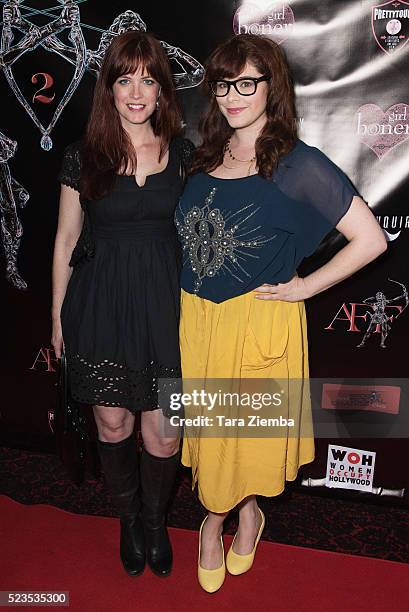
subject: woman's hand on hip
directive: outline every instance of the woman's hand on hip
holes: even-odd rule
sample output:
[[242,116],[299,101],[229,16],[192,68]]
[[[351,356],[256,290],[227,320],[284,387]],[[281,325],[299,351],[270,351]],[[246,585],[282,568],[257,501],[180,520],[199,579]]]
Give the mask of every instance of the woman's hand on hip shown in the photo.
[[268,284],[264,284],[255,289],[254,288],[255,297],[256,299],[265,300],[277,300],[293,302],[301,301],[309,297],[305,283],[303,278],[298,277],[296,274],[291,280],[286,283],[279,283],[275,285]]

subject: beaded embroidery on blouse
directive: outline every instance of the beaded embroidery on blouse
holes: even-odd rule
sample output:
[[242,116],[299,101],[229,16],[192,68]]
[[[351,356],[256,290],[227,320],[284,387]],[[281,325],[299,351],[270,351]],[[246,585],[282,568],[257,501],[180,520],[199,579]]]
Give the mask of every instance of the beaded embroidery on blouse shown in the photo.
[[269,237],[256,233],[261,229],[260,225],[251,228],[246,224],[261,208],[253,203],[244,206],[235,212],[229,211],[225,214],[218,208],[212,208],[212,204],[217,191],[215,186],[205,199],[204,207],[194,206],[185,214],[179,202],[178,210],[183,219],[182,223],[177,217],[175,222],[180,236],[183,247],[192,270],[196,277],[194,285],[194,293],[198,293],[205,277],[214,278],[222,269],[241,283],[252,276],[245,269],[246,260],[260,257],[253,252],[276,238],[277,234]]

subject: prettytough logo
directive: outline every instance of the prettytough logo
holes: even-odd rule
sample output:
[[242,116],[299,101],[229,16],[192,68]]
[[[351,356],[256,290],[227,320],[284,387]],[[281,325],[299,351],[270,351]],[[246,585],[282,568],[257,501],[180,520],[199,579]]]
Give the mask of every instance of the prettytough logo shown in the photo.
[[386,53],[390,53],[403,48],[409,40],[409,3],[395,0],[390,1],[373,7],[372,12],[372,29],[375,40],[381,49]]
[[395,147],[405,141],[409,138],[409,109],[407,103],[397,103],[384,112],[382,109],[375,104],[366,104],[359,108],[356,114],[356,132],[360,140],[374,152],[377,156],[379,160]]
[[277,2],[267,2],[264,0],[254,0],[251,2],[244,1],[235,13],[233,21],[233,30],[235,34],[239,34],[246,33],[260,35],[265,35],[270,37],[279,44],[288,38],[294,25],[295,20],[293,11],[288,4]]

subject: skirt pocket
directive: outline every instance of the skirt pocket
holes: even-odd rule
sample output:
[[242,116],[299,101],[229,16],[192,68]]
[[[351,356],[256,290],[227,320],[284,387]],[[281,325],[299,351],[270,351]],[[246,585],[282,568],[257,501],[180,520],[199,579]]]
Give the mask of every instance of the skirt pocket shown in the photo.
[[287,302],[277,301],[263,301],[252,298],[253,303],[250,306],[249,317],[245,336],[242,365],[244,369],[256,369],[269,367],[281,361],[287,357],[288,342],[289,336],[289,326],[288,307],[292,305]]

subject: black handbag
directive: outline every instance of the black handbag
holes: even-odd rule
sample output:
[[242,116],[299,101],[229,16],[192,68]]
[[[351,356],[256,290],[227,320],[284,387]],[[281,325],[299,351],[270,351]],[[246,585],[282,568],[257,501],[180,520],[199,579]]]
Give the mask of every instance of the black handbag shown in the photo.
[[70,393],[69,374],[65,352],[61,354],[58,385],[57,434],[57,441],[59,454],[63,463],[70,473],[77,485],[84,481],[85,467],[85,461],[87,446],[89,439],[86,414],[78,402],[73,399]]
[[60,363],[59,388],[59,405],[60,413],[62,417],[63,433],[67,433],[69,420],[68,417],[68,379],[67,362],[66,357],[64,351],[61,356]]

